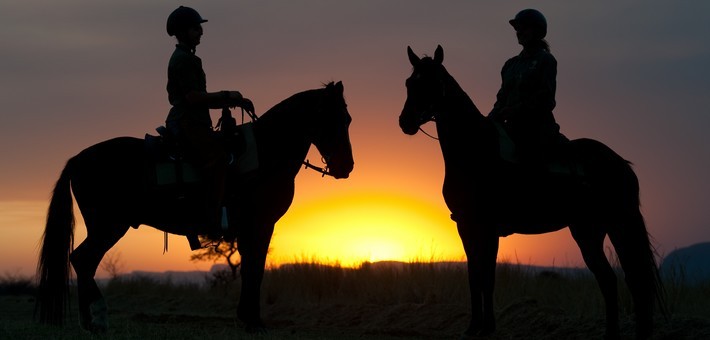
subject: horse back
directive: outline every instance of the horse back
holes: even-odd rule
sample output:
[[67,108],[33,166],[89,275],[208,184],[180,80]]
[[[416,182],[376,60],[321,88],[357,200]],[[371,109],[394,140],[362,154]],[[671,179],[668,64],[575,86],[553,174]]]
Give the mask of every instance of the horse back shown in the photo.
[[75,156],[74,159],[77,164],[73,179],[77,180],[79,175],[83,178],[99,179],[112,178],[115,180],[122,177],[129,176],[139,168],[144,167],[144,140],[132,137],[116,137],[93,145],[85,149]]

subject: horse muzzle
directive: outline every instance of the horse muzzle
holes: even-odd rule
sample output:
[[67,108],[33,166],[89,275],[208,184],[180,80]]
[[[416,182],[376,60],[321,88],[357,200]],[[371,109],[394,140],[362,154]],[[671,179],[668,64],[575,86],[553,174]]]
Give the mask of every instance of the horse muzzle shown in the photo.
[[417,133],[421,125],[419,119],[412,119],[412,116],[407,114],[403,109],[403,111],[399,118],[399,125],[404,134],[413,135]]
[[337,158],[334,157],[328,161],[328,173],[332,176],[337,179],[347,179],[354,168],[354,163],[353,159]]

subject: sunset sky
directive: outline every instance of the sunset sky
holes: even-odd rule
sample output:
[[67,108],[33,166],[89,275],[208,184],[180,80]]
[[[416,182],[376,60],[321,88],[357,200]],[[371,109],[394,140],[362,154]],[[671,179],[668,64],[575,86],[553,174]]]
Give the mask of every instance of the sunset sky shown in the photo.
[[[356,167],[348,180],[335,180],[305,169],[296,177],[296,195],[291,209],[277,225],[268,259],[273,263],[315,259],[349,264],[380,260],[464,260],[463,250],[442,198],[443,163],[437,142],[423,135],[405,136],[396,124],[406,96],[404,82],[411,72],[405,49],[410,45],[418,55],[433,54],[438,43],[445,49],[444,64],[485,114],[491,109],[500,83],[500,67],[521,49],[508,22],[520,9],[539,8],[549,20],[548,40],[558,61],[557,119],[568,138],[597,138],[632,162],[640,180],[642,211],[661,254],[699,242],[710,241],[710,143],[705,135],[710,127],[710,1],[422,1],[418,0],[298,1],[88,1],[6,0],[0,3],[0,200],[0,274],[32,275],[51,189],[67,159],[88,146],[118,136],[141,137],[163,123],[169,108],[165,89],[167,62],[176,42],[165,33],[165,19],[179,4],[194,7],[209,21],[203,25],[205,34],[196,52],[204,62],[209,91],[235,89],[254,101],[258,115],[296,92],[320,87],[330,81],[342,81],[353,122],[350,129]],[[111,252],[120,258],[124,270],[189,270],[210,268],[211,263],[190,263],[190,250],[184,237],[170,235],[169,251],[163,255],[163,233],[146,226],[129,232]],[[566,230],[539,236],[511,236],[501,240],[499,259],[514,262],[562,266],[583,266],[579,251]],[[84,226],[77,225],[77,243],[83,239]],[[321,159],[312,147],[310,161]]]

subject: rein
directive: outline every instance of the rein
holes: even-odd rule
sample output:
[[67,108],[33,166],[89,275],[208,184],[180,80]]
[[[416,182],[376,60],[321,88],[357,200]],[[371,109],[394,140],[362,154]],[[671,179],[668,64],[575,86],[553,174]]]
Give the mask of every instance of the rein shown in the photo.
[[[420,131],[425,135],[434,140],[439,140],[439,138],[432,135],[426,132],[422,127],[423,124],[419,126],[419,131]],[[432,115],[432,119],[431,119],[426,122],[431,121],[435,121],[434,117]]]

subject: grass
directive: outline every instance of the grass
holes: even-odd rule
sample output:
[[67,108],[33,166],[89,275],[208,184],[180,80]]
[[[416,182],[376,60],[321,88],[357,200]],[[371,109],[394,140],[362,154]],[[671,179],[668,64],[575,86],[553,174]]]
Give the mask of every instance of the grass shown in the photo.
[[[196,338],[227,339],[455,339],[467,325],[469,312],[469,295],[465,265],[458,263],[363,263],[359,268],[347,268],[315,262],[302,262],[267,270],[262,287],[263,317],[272,330],[267,336],[257,336],[244,333],[235,317],[240,283],[222,281],[215,285],[178,284],[141,277],[129,279],[116,278],[103,286],[109,308],[110,330],[105,339],[192,339]],[[604,325],[601,295],[592,276],[580,273],[572,274],[553,270],[539,271],[515,264],[505,263],[498,266],[495,298],[498,332],[492,339],[534,338],[539,339],[585,339],[602,337]],[[97,338],[79,329],[76,318],[76,293],[72,297],[72,311],[67,325],[62,329],[35,324],[32,317],[34,305],[34,287],[29,279],[6,275],[0,279],[0,339],[92,339]],[[657,339],[687,339],[710,338],[710,284],[686,285],[682,276],[665,277],[671,320],[658,319]],[[623,335],[630,338],[634,334],[630,299],[620,278],[621,319]]]

